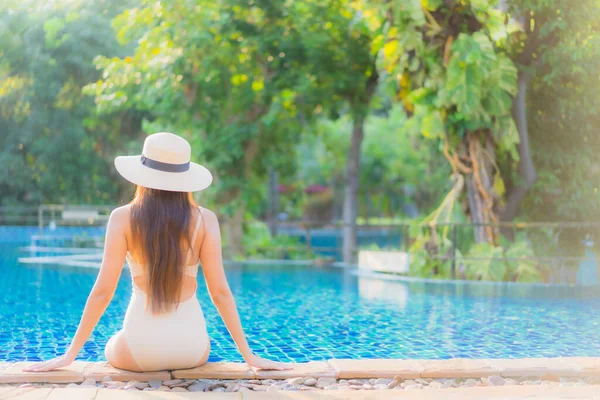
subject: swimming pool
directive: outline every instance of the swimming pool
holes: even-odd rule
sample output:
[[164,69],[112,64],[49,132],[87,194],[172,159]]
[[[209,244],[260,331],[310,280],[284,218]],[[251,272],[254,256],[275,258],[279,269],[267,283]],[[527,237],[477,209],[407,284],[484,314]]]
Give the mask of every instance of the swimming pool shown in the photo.
[[[250,345],[257,354],[277,360],[301,362],[334,358],[407,358],[438,359],[458,357],[475,358],[509,358],[575,356],[600,356],[600,298],[597,290],[582,291],[578,288],[506,285],[392,282],[360,277],[337,268],[319,268],[297,265],[264,264],[227,266],[226,271]],[[0,245],[0,360],[37,360],[63,353],[76,329],[88,294],[98,272],[94,269],[17,263],[18,251],[15,245]],[[121,326],[130,295],[131,285],[128,271],[124,270],[114,299],[78,358],[86,360],[104,360],[103,350],[106,342]],[[199,277],[200,282],[198,295],[206,317],[212,348],[210,361],[242,361],[206,290],[203,280]]]

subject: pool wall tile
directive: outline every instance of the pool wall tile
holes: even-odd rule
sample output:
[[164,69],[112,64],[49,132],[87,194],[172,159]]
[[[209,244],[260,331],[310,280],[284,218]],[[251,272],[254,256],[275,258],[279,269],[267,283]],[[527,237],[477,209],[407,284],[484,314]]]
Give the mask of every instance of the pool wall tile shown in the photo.
[[421,377],[421,371],[418,362],[414,360],[388,359],[330,359],[329,364],[337,373],[337,377],[341,379],[362,378],[392,378],[399,376],[405,379],[412,379]]
[[254,371],[248,367],[247,363],[215,362],[211,362],[199,367],[189,369],[175,370],[171,373],[173,378],[196,379],[204,378],[217,379],[252,379],[256,376]]
[[280,371],[272,370],[258,370],[255,374],[257,379],[285,379],[295,377],[309,376],[314,378],[325,377],[329,377],[333,378],[337,377],[337,371],[324,361],[311,361],[313,362],[288,364],[294,366],[294,368],[290,370],[284,370]]
[[82,361],[75,361],[70,365],[57,370],[45,372],[23,372],[22,369],[35,363],[31,362],[19,362],[12,364],[6,369],[0,372],[0,383],[35,383],[39,382],[58,383],[76,383],[83,382],[84,378],[84,372],[91,363]]
[[106,362],[95,362],[84,373],[84,379],[91,378],[100,381],[103,377],[108,376],[115,381],[126,381],[135,380],[139,381],[158,380],[167,380],[171,379],[171,374],[167,371],[143,372],[134,372],[115,368]]

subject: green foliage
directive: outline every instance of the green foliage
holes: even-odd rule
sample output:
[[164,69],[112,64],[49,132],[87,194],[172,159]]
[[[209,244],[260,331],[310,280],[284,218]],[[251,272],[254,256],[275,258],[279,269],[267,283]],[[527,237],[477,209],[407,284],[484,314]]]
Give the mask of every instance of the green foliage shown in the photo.
[[[450,168],[438,149],[419,133],[411,132],[407,129],[407,117],[401,105],[395,104],[383,115],[370,115],[365,122],[365,134],[361,150],[359,188],[359,195],[365,205],[367,197],[371,201],[377,215],[395,216],[399,206],[391,202],[399,198],[404,202],[418,205],[419,209],[427,212],[439,204],[439,200],[448,189],[448,178]],[[330,184],[339,189],[336,196],[342,196],[340,185],[344,174],[345,160],[349,145],[352,126],[350,116],[346,115],[335,121],[320,118],[314,126],[315,135],[305,135],[298,147],[297,156],[299,169],[297,176],[298,181],[305,185],[317,183],[326,185]],[[359,215],[366,215],[367,210],[363,209]]]
[[[430,278],[451,279],[452,258],[454,257],[452,250],[453,250],[452,242],[446,238],[441,238],[441,240],[435,240],[429,235],[423,235],[417,237],[409,249],[410,259],[410,266],[409,275]],[[460,260],[460,252],[456,251],[457,260]]]
[[[534,48],[535,59],[527,59],[523,53],[515,55],[522,63],[529,63],[528,71],[533,73],[531,88],[527,101],[530,140],[534,164],[538,172],[538,179],[525,202],[523,209],[525,218],[546,221],[552,220],[583,221],[596,220],[600,214],[599,168],[594,167],[600,163],[600,136],[596,130],[600,121],[600,81],[597,76],[600,65],[600,6],[596,0],[582,0],[574,2],[567,0],[550,0],[542,2],[527,0],[510,0],[511,12],[515,17],[526,13],[530,15],[535,27],[530,34],[512,37],[523,47],[529,42],[529,48]],[[580,243],[590,231],[581,230],[574,241]]]
[[0,175],[0,204],[81,203],[113,203],[118,191],[107,172],[112,160],[106,155],[112,146],[113,135],[106,130],[107,124],[98,129],[87,129],[85,121],[95,113],[93,101],[82,96],[81,87],[99,75],[91,60],[98,54],[113,55],[119,52],[110,23],[114,10],[112,5],[95,2],[85,2],[44,5],[38,2],[25,1],[21,2],[3,2],[0,6],[0,29],[3,33],[0,38],[0,160],[8,172]]
[[305,245],[301,243],[299,239],[295,237],[280,235],[272,237],[267,225],[258,221],[254,221],[246,225],[246,231],[244,237],[244,248],[245,252],[243,256],[244,259],[281,259],[304,260],[312,258],[313,256]]
[[[451,270],[454,257],[455,273],[455,279],[480,280],[487,281],[540,282],[542,278],[542,269],[536,259],[534,240],[523,234],[518,234],[514,242],[503,240],[500,245],[495,246],[485,242],[481,243],[475,243],[472,235],[464,225],[456,227],[455,236],[445,233],[444,227],[431,228],[421,222],[413,224],[411,231],[411,237],[415,238],[409,249],[410,259],[410,275],[428,278],[445,279],[450,279],[452,275]],[[455,248],[452,240],[457,240]],[[549,255],[543,252],[539,255]]]

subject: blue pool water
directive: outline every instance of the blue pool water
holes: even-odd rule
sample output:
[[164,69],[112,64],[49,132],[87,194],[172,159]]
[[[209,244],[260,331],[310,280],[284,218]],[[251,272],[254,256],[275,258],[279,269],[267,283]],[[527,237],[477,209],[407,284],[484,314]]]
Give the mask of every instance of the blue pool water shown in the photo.
[[[510,285],[413,283],[384,281],[360,277],[342,270],[288,265],[240,265],[226,268],[227,277],[236,299],[242,322],[252,348],[258,354],[281,361],[303,361],[336,358],[413,358],[436,359],[458,357],[473,358],[583,356],[600,356],[600,295],[597,289],[561,288]],[[0,244],[0,360],[40,360],[63,353],[76,329],[87,297],[98,271],[94,269],[17,263],[17,246]],[[79,356],[83,360],[104,360],[103,350],[107,341],[121,326],[130,295],[131,285],[128,271],[124,270],[115,297]],[[199,275],[199,298],[205,313],[212,346],[210,360],[242,361],[206,290],[203,280]]]

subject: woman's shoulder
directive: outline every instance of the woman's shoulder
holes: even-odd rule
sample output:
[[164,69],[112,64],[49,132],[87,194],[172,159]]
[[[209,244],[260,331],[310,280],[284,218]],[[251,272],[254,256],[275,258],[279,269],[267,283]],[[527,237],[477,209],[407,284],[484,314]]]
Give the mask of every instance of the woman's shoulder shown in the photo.
[[130,215],[130,211],[131,207],[130,204],[126,204],[126,205],[113,209],[110,216],[111,219],[129,219]]
[[130,221],[130,205],[128,204],[123,206],[115,208],[111,213],[109,217],[109,225],[120,227],[124,228],[128,226]]
[[218,219],[216,213],[209,209],[201,206],[198,206],[199,209],[202,217],[204,220],[206,226],[209,227],[218,227]]

